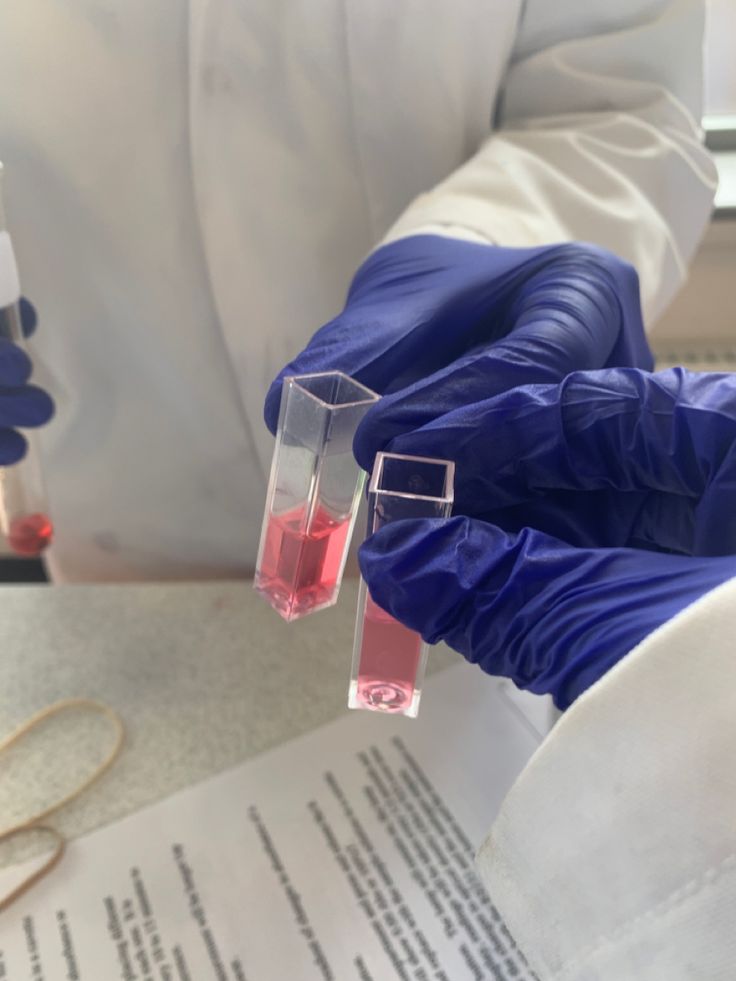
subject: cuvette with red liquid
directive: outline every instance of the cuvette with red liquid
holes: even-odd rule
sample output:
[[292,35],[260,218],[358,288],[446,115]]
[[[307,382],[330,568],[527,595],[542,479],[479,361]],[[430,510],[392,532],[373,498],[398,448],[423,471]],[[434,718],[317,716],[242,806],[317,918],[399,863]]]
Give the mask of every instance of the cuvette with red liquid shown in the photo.
[[[361,580],[348,704],[350,708],[377,711],[416,717],[418,710],[429,647],[418,634],[406,627],[378,606],[368,592],[365,582]],[[369,489],[369,535],[390,522],[403,519],[448,517],[451,513],[453,498],[454,463],[445,460],[378,453]]]
[[363,415],[379,396],[340,371],[288,377],[283,384],[278,428],[253,588],[288,622],[336,603],[365,475],[352,454],[352,439]]
[[[12,465],[0,468],[0,532],[11,552],[24,557],[39,556],[51,542],[53,535],[53,526],[49,516],[40,460],[33,434],[26,432],[27,450],[22,460]],[[22,348],[25,346],[19,310],[20,288],[12,242],[5,226],[2,198],[0,193],[0,337],[10,341]],[[0,163],[0,179],[3,167]]]

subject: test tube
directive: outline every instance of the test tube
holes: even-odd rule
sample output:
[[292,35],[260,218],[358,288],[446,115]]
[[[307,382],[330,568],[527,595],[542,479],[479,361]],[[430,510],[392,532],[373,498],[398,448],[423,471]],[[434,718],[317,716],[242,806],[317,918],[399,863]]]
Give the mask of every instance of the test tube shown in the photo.
[[[361,578],[348,702],[348,707],[417,717],[429,647],[418,634],[406,627],[377,605],[370,595],[365,583]],[[447,460],[378,453],[369,488],[369,535],[392,521],[404,519],[449,517],[453,502],[454,462]]]
[[336,603],[365,475],[356,462],[352,450],[353,437],[363,415],[380,396],[340,371],[288,377],[283,382],[277,434],[253,588],[288,622]]
[[[27,452],[22,460],[10,466],[0,468],[0,531],[11,551],[20,556],[31,557],[40,555],[52,541],[53,527],[49,514],[40,460],[34,434],[26,432]],[[22,332],[19,306],[20,286],[12,243],[6,227],[2,198],[2,164],[0,164],[0,336],[24,348],[25,344]]]

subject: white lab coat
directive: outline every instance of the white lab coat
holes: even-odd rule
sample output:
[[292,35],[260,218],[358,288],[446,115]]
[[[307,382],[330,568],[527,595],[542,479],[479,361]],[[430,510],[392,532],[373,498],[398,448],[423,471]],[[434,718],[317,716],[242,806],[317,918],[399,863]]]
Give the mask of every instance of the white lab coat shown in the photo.
[[[57,398],[58,417],[44,434],[47,478],[58,537],[50,559],[54,574],[67,580],[236,575],[252,568],[272,442],[261,421],[263,395],[272,377],[318,326],[339,310],[353,270],[378,240],[429,230],[516,246],[585,238],[618,252],[637,266],[649,324],[675,293],[709,215],[715,173],[699,142],[701,9],[699,0],[452,0],[371,0],[189,0],[23,0],[0,7],[0,156],[7,165],[7,209],[25,289],[38,305],[42,322],[34,350]],[[591,906],[562,911],[550,931],[507,892],[500,900],[541,978],[551,977],[569,953],[567,912],[585,922]],[[591,701],[591,693],[571,713],[547,746],[561,745]],[[516,861],[525,843],[506,822],[501,846]],[[531,768],[518,786],[544,801],[545,785]],[[631,835],[625,821],[606,842],[612,856]],[[494,890],[493,848],[484,851],[484,867]],[[648,973],[645,967],[626,978],[692,976]],[[626,785],[626,766],[611,772],[616,786]],[[620,978],[586,970],[569,978]],[[561,816],[575,806],[569,794],[559,804]]]
[[733,643],[736,602],[736,578],[707,595],[649,637],[571,707],[536,754],[507,797],[478,858],[485,881],[521,949],[526,951],[541,981],[728,981],[736,978],[736,663]]
[[253,564],[273,440],[262,423],[263,396],[271,379],[316,328],[338,311],[354,269],[418,195],[392,235],[426,226],[514,245],[582,238],[597,242],[634,261],[640,271],[650,320],[673,295],[708,217],[714,177],[699,140],[701,4],[695,0],[527,2],[522,20],[520,0],[422,0],[418,2],[307,0],[25,0],[0,6],[0,159],[5,161],[7,210],[25,291],[39,307],[42,322],[34,350],[58,401],[58,417],[44,433],[47,480],[57,532],[50,560],[55,577],[68,580],[226,576],[249,572]]

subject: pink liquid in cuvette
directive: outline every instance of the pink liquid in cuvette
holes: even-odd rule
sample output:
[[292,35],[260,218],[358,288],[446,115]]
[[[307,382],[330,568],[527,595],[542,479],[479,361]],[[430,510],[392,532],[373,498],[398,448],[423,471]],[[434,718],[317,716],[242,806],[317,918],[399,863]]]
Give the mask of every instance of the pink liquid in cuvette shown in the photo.
[[405,712],[411,704],[414,694],[421,653],[422,639],[419,634],[407,628],[375,604],[367,593],[363,624],[357,684],[357,699],[362,706],[370,709],[394,712]]
[[17,554],[24,556],[36,556],[41,554],[51,542],[53,535],[53,525],[48,516],[42,513],[33,513],[15,517],[10,523],[7,538],[9,547]]
[[260,567],[256,575],[255,586],[286,619],[293,619],[334,601],[350,522],[350,517],[335,518],[322,508],[313,516],[309,530],[304,530],[304,508],[298,508],[280,515],[272,515],[269,521]]

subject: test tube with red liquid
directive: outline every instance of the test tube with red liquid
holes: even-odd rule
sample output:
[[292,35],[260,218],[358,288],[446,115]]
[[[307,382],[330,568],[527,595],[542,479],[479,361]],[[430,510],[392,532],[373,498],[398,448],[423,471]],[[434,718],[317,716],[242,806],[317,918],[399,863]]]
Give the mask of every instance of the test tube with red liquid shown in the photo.
[[[349,707],[417,717],[429,647],[418,634],[406,627],[376,604],[368,592],[365,582],[361,579],[348,703]],[[451,461],[386,453],[378,453],[369,488],[369,535],[391,521],[418,518],[435,518],[450,517],[453,501],[454,465]]]
[[[26,432],[27,451],[23,459],[17,463],[0,469],[0,532],[12,552],[22,557],[34,557],[40,555],[52,541],[53,527],[49,515],[39,455],[33,434]],[[20,286],[11,239],[6,228],[1,193],[0,196],[0,336],[20,346],[25,347],[19,308]]]
[[353,436],[362,417],[379,396],[341,371],[288,377],[283,384],[277,433],[253,588],[288,622],[336,603],[365,475],[356,462],[352,450]]

